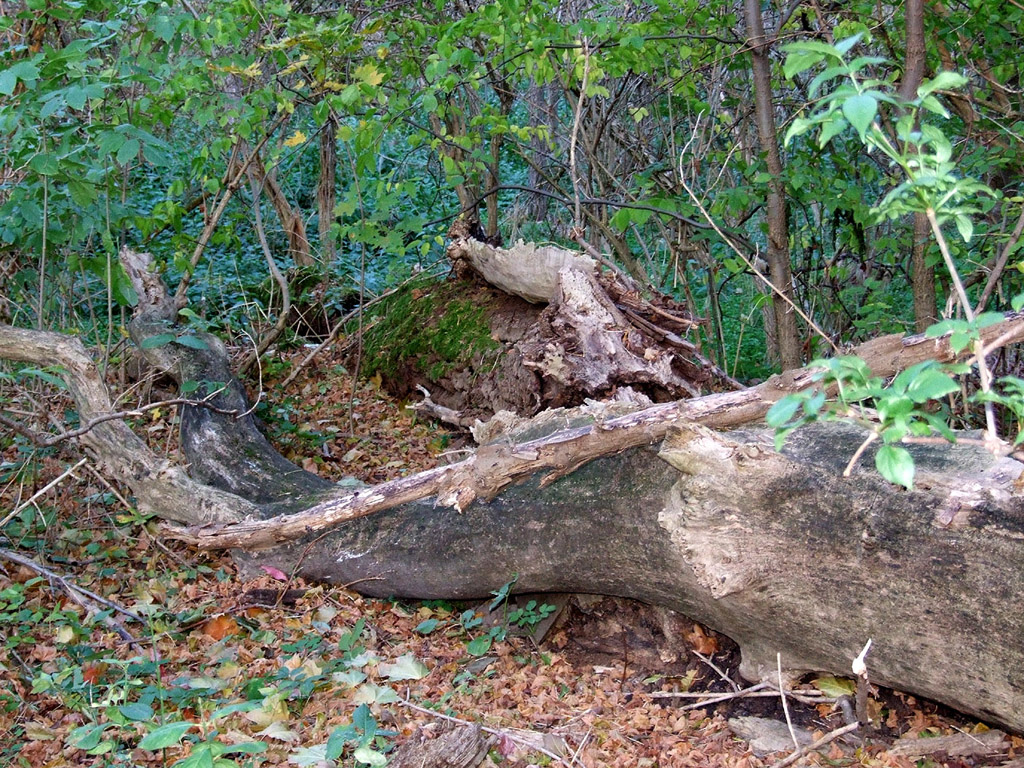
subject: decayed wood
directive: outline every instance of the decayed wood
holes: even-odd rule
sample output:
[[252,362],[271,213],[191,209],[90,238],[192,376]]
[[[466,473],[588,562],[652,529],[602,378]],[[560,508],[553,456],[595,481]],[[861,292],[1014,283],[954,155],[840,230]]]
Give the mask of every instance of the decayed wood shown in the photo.
[[[196,523],[202,521],[225,523],[256,515],[259,509],[250,501],[195,481],[181,468],[156,455],[122,420],[100,422],[78,438],[110,474],[131,488],[142,511],[154,513],[165,519]],[[93,360],[77,338],[58,333],[23,329],[0,324],[0,358],[43,366],[60,366],[61,374],[76,405],[80,421],[88,423],[114,411],[106,386]]]
[[496,742],[496,738],[483,732],[480,726],[475,724],[456,727],[443,733],[434,739],[419,739],[415,737],[403,743],[395,752],[388,763],[393,768],[476,768],[484,759],[490,747]]
[[[657,403],[724,389],[742,389],[741,385],[706,359],[684,335],[700,322],[685,307],[664,294],[645,295],[629,277],[600,258],[567,249],[521,242],[507,249],[489,245],[461,233],[450,242],[448,254],[458,274],[471,273],[506,295],[518,296],[530,302],[546,305],[530,328],[506,350],[518,361],[518,367],[537,374],[524,381],[536,393],[539,407],[573,406],[588,398],[606,399],[625,386],[642,392]],[[443,388],[427,386],[433,391],[444,397]],[[485,392],[487,388],[478,384],[475,391]],[[498,327],[491,327],[495,335],[502,336]],[[454,405],[439,398],[441,405]]]
[[[731,636],[742,648],[745,676],[775,675],[775,652],[781,651],[786,669],[843,672],[869,636],[874,640],[870,679],[932,698],[1017,730],[1024,730],[1024,616],[1017,607],[1024,585],[1024,506],[1014,490],[1021,466],[1009,458],[998,460],[975,446],[912,446],[920,470],[914,492],[901,492],[868,470],[844,479],[840,470],[865,435],[834,425],[798,431],[781,455],[772,450],[769,434],[737,432],[726,438],[707,429],[741,425],[759,418],[777,397],[810,385],[814,372],[802,370],[775,377],[757,387],[622,413],[613,407],[557,411],[515,426],[513,434],[485,446],[464,462],[355,492],[329,486],[281,458],[246,419],[192,407],[183,414],[181,438],[197,483],[177,468],[164,466],[120,421],[103,422],[79,438],[135,495],[139,505],[168,519],[203,524],[167,531],[203,546],[233,546],[242,569],[268,564],[315,579],[355,584],[367,594],[450,598],[479,597],[518,574],[517,588],[529,592],[590,592],[631,597],[678,610]],[[70,337],[0,326],[0,357],[60,366],[84,421],[111,410],[109,397],[86,350]],[[204,350],[171,343],[145,351],[180,380],[219,382],[212,401],[220,411],[245,412],[244,395],[228,369],[226,352],[213,336]],[[946,340],[886,337],[858,349],[876,374],[888,375],[924,359],[952,359]],[[1024,339],[1023,316],[1012,315],[983,331],[991,347]],[[139,342],[171,328],[165,318],[139,315],[131,330]]]
[[597,264],[592,258],[584,254],[555,246],[540,246],[520,240],[510,249],[491,246],[470,237],[460,237],[451,241],[447,250],[448,258],[457,265],[463,262],[488,282],[506,293],[519,296],[532,303],[549,303],[556,298],[558,275],[561,270],[568,268],[593,275]]

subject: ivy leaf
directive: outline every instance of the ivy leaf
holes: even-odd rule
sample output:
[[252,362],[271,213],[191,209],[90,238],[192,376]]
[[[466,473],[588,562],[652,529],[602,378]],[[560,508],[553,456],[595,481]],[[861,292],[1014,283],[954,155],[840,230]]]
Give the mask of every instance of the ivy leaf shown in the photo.
[[883,445],[877,452],[875,461],[877,470],[885,479],[894,484],[901,485],[910,490],[912,486],[915,469],[913,458],[907,450],[901,447],[893,445]]

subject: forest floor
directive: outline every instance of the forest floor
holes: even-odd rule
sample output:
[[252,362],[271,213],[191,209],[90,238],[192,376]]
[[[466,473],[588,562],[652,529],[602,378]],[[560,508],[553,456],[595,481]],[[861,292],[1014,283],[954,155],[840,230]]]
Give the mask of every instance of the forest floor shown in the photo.
[[[308,584],[268,566],[256,581],[239,582],[229,554],[199,553],[159,538],[157,523],[136,513],[92,465],[84,464],[14,515],[7,514],[80,459],[68,447],[26,463],[16,444],[0,464],[0,545],[31,563],[0,560],[0,765],[34,767],[89,766],[382,765],[396,746],[430,739],[464,722],[480,724],[494,739],[486,761],[496,766],[729,766],[733,768],[772,766],[793,751],[792,743],[763,755],[729,729],[729,718],[757,715],[786,724],[778,696],[738,698],[706,703],[696,693],[736,694],[738,655],[732,642],[678,615],[625,601],[588,596],[552,599],[563,610],[541,640],[534,631],[548,612],[544,595],[529,603],[498,594],[480,605],[371,600],[348,588]],[[261,371],[270,406],[261,415],[281,452],[322,476],[377,482],[421,470],[460,453],[461,439],[425,421],[366,381],[358,384],[330,357],[320,357],[284,391],[278,384],[302,355],[295,353]],[[806,764],[961,768],[982,765],[1023,765],[1024,741],[1014,736],[992,754],[909,756],[891,748],[897,737],[982,734],[984,726],[907,695],[874,689],[868,706],[877,728],[863,740],[837,740],[801,759]],[[843,725],[842,713],[828,697],[843,693],[848,682],[826,677],[799,686],[810,703],[789,702],[793,726],[820,736]],[[175,456],[174,411],[155,411],[134,427]]]

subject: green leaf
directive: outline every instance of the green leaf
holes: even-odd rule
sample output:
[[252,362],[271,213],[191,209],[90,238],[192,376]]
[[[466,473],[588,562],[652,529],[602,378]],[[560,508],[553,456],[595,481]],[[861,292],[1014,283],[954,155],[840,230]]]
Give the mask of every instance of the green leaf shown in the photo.
[[69,735],[69,741],[71,745],[86,751],[93,749],[99,744],[105,730],[107,726],[103,724],[90,724],[75,728]]
[[340,749],[334,758],[328,758],[327,753],[327,744],[320,744],[308,747],[304,747],[294,750],[288,759],[288,762],[302,768],[315,768],[326,763],[333,763],[341,754]]
[[353,751],[353,758],[358,762],[373,766],[385,766],[387,763],[387,757],[382,753],[364,744]]
[[407,653],[400,657],[392,664],[381,664],[378,671],[389,680],[395,681],[406,680],[419,680],[429,674],[428,668],[411,654]]
[[488,635],[483,635],[474,639],[467,644],[467,651],[471,656],[479,657],[484,655],[490,650],[492,643],[492,638]]
[[823,148],[828,145],[832,138],[844,131],[849,124],[842,116],[836,114],[831,118],[823,122],[818,141],[819,148]]
[[975,317],[975,328],[982,329],[1002,322],[1006,319],[1002,312],[985,312]]
[[437,109],[438,101],[434,94],[428,92],[422,97],[421,104],[424,110],[428,112],[433,112]]
[[138,746],[143,749],[153,751],[166,748],[179,743],[189,729],[195,726],[192,722],[172,722],[161,726],[149,733],[139,742]]
[[346,725],[337,727],[331,732],[326,745],[325,753],[328,760],[336,760],[342,753],[346,744],[358,738],[358,732],[353,724],[350,723]]
[[969,242],[973,235],[974,226],[972,220],[967,216],[963,214],[956,214],[954,218],[958,231],[965,242]]
[[916,403],[922,403],[939,398],[959,390],[959,385],[951,378],[935,368],[931,368],[920,372],[912,380],[907,389],[907,395]]
[[912,486],[915,468],[913,458],[907,450],[899,446],[893,445],[883,445],[877,452],[875,461],[877,470],[887,481],[903,486],[909,490]]
[[960,88],[968,82],[968,79],[958,73],[948,71],[944,71],[937,74],[935,78],[923,81],[917,90],[918,97],[922,99],[937,90],[948,90]]
[[30,168],[43,176],[52,176],[57,174],[59,170],[59,162],[56,156],[49,153],[42,153],[34,155],[29,162]]
[[92,204],[97,198],[97,194],[96,187],[92,184],[76,179],[69,179],[67,184],[68,190],[73,201],[77,205],[81,207],[86,207]]
[[118,150],[116,154],[117,163],[124,165],[136,158],[140,148],[140,142],[136,139],[128,139]]
[[414,631],[421,634],[426,635],[434,631],[440,623],[440,621],[436,619],[426,619],[415,627]]
[[1011,301],[1011,305],[1012,309],[1016,312],[1020,311],[1023,306],[1024,308],[1024,293],[1014,296]]
[[181,345],[190,348],[200,350],[204,350],[209,348],[207,343],[202,339],[195,336],[187,335],[183,335],[176,338],[176,342]]
[[856,686],[854,682],[848,679],[842,679],[831,676],[816,678],[813,682],[815,687],[828,697],[837,698],[844,695],[850,695],[856,693]]
[[862,142],[875,118],[878,110],[878,103],[875,97],[867,93],[862,93],[847,99],[842,106],[843,115],[857,131]]
[[118,710],[126,719],[133,721],[150,721],[153,717],[153,709],[150,705],[140,702],[135,702],[120,706],[119,705]]
[[18,377],[32,376],[38,378],[47,383],[59,389],[66,389],[66,385],[63,379],[48,372],[37,368],[25,368],[18,372]]
[[147,349],[159,347],[175,341],[176,337],[173,333],[164,333],[163,334],[159,334],[143,339],[140,345],[142,349]]
[[28,82],[37,80],[40,73],[33,60],[25,60],[17,63],[0,73],[0,95],[6,95],[8,96],[13,94],[19,80]]
[[781,427],[791,420],[795,413],[801,406],[804,398],[798,395],[787,395],[772,406],[766,414],[765,419],[767,425],[774,428]]
[[852,49],[864,36],[864,32],[859,32],[851,36],[838,41],[834,45],[835,49],[840,55],[844,55]]

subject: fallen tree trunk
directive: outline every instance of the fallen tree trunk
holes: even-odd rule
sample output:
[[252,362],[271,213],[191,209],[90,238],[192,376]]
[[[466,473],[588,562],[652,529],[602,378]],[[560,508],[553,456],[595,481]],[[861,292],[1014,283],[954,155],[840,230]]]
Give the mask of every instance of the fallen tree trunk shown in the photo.
[[[194,480],[163,464],[119,421],[101,421],[80,438],[135,494],[140,507],[191,526],[165,528],[165,533],[208,547],[232,547],[243,570],[268,565],[320,580],[353,585],[365,594],[431,598],[479,598],[518,574],[517,589],[532,592],[589,592],[631,597],[675,609],[732,637],[741,646],[744,676],[774,676],[776,652],[790,674],[813,670],[843,674],[869,637],[875,642],[867,664],[873,681],[923,695],[1017,730],[1024,730],[1024,617],[1016,602],[1024,590],[1024,512],[1016,487],[1021,465],[1009,458],[996,459],[975,445],[912,446],[919,467],[915,491],[900,491],[866,470],[844,479],[840,470],[863,439],[863,433],[837,424],[799,430],[780,455],[763,429],[720,435],[709,430],[756,421],[779,395],[809,385],[808,371],[791,372],[755,388],[633,410],[604,406],[548,412],[521,425],[463,462],[357,492],[330,486],[280,458],[246,415],[245,397],[229,372],[224,347],[210,337],[204,350],[172,342],[145,351],[180,380],[215,382],[206,401],[182,414],[182,441]],[[62,365],[84,422],[111,408],[98,374],[77,340],[0,326],[0,357]],[[886,336],[861,352],[875,372],[885,375],[924,359],[953,357],[945,341]],[[131,328],[137,342],[173,331],[165,313],[141,314]],[[1016,315],[984,331],[990,343],[1024,339],[1024,318]]]

